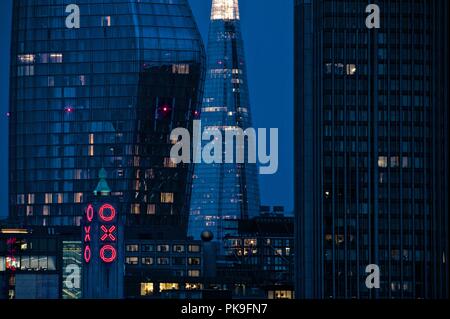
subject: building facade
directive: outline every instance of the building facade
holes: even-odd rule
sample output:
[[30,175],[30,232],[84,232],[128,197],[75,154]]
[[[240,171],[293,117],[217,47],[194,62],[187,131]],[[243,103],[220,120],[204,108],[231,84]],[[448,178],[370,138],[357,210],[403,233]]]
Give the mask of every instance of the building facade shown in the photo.
[[[380,0],[375,2],[381,10],[380,28],[369,29],[366,25],[368,1],[296,0],[295,5],[295,80],[296,164],[296,227],[297,298],[448,298],[448,211],[448,90],[448,1],[395,1]],[[381,289],[368,289],[366,285],[366,267],[372,264],[380,266]]]
[[170,149],[174,142],[170,140],[170,132],[177,127],[191,128],[202,92],[204,57],[203,44],[187,0],[84,2],[79,4],[80,16],[80,28],[68,28],[66,24],[68,1],[20,1],[14,1],[13,14],[10,124],[10,217],[28,225],[80,225],[87,199],[97,182],[97,175],[101,167],[107,170],[108,180],[121,212],[127,215],[127,224],[156,225],[161,232],[167,226],[181,237],[186,236],[192,169],[190,165],[175,165],[170,159]]
[[[226,131],[238,128],[245,130],[252,126],[244,47],[241,33],[239,7],[238,0],[213,0],[210,27],[207,55],[207,68],[204,95],[200,118],[205,132],[220,132],[224,137]],[[188,234],[194,238],[199,240],[203,231],[210,231],[219,242],[228,234],[237,234],[237,220],[254,217],[259,214],[259,190],[256,164],[250,164],[246,163],[240,164],[235,160],[234,164],[216,163],[210,164],[202,163],[195,166]],[[225,158],[226,143],[222,142],[222,153],[220,157]]]

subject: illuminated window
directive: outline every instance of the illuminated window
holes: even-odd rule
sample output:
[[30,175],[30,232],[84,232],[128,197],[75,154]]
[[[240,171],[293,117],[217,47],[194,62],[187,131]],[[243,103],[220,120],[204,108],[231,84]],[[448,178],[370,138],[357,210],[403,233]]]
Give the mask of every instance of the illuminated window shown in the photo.
[[198,253],[202,250],[201,249],[199,245],[189,245],[189,247],[188,251],[192,253]]
[[83,193],[75,193],[74,196],[74,203],[82,203],[83,201]]
[[28,194],[28,204],[35,204],[35,195],[33,194]]
[[126,264],[129,265],[138,265],[139,259],[138,261],[138,257],[126,257]]
[[88,147],[88,156],[93,157],[94,155],[94,145],[93,147],[92,145]]
[[154,204],[148,204],[147,207],[147,215],[155,215],[156,213],[156,205]]
[[294,295],[294,294],[292,291],[288,290],[277,290],[275,291],[269,291],[268,295],[268,299],[272,300],[275,299],[293,299]]
[[172,67],[172,73],[175,74],[189,74],[190,72],[190,68],[189,64],[173,64]]
[[167,168],[176,168],[177,166],[177,164],[170,158],[165,158],[164,163],[164,167]]
[[173,251],[179,253],[181,253],[185,251],[185,246],[183,245],[174,245],[173,247]]
[[387,168],[388,166],[388,158],[385,156],[380,156],[378,159],[378,167],[381,168]]
[[174,194],[172,193],[161,193],[161,203],[167,203],[169,204],[174,203]]
[[23,64],[31,64],[35,63],[35,58],[37,57],[33,54],[26,54],[22,55],[19,55],[18,58],[19,62]]
[[142,265],[153,265],[154,263],[154,259],[151,257],[143,257],[141,263],[142,261]]
[[165,291],[174,290],[179,290],[179,284],[177,283],[160,283],[159,288],[161,292]]
[[227,112],[228,110],[228,108],[226,107],[204,107],[206,108],[202,108],[202,112],[206,113],[223,112]]
[[202,288],[202,284],[196,284],[190,283],[186,283],[185,287],[187,291],[188,290],[201,290]]
[[135,215],[139,215],[140,213],[140,204],[132,204],[131,209],[131,214]]
[[43,208],[43,210],[42,215],[45,216],[49,216],[50,214],[50,207],[48,205],[44,205]]
[[62,63],[63,61],[63,54],[61,53],[53,53],[49,55],[49,62],[52,63]]
[[154,291],[154,284],[152,283],[141,283],[141,296],[149,296],[153,295]]
[[189,270],[188,272],[188,276],[191,277],[200,277],[200,271],[198,270]]
[[158,245],[157,247],[157,251],[160,252],[169,252],[170,250],[170,249],[169,245]]
[[252,247],[257,245],[257,240],[255,239],[245,239],[244,242],[244,246],[249,247],[249,246]]
[[109,16],[105,16],[101,17],[101,26],[106,27],[110,27],[111,25],[111,17]]
[[80,84],[81,86],[85,86],[86,84],[86,79],[85,75],[80,75],[79,78]]
[[133,245],[126,245],[126,251],[129,252],[139,252],[139,245],[135,244],[131,244]]
[[188,258],[188,264],[191,265],[200,265],[201,261],[201,259],[199,258]]
[[357,68],[355,64],[347,64],[346,69],[347,76],[348,75],[354,75],[356,74]]

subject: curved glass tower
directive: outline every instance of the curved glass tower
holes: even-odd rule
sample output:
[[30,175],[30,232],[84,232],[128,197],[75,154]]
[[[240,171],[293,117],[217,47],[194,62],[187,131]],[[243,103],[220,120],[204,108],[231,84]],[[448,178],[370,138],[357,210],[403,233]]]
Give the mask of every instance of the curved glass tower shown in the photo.
[[34,1],[16,0],[14,4],[12,47],[10,136],[10,185],[11,217],[29,225],[78,225],[88,197],[96,185],[99,170],[105,167],[113,194],[119,200],[122,214],[128,214],[128,224],[170,225],[186,235],[192,170],[188,165],[174,165],[170,159],[170,133],[173,128],[180,127],[190,128],[201,95],[204,54],[203,45],[187,0],[167,0],[79,1],[80,29],[66,27],[66,6],[71,2],[62,0]]
[[[224,137],[227,129],[239,128],[246,129],[252,126],[251,118],[244,49],[240,27],[240,20],[238,0],[213,0],[207,56],[207,71],[205,85],[205,91],[201,113],[202,126],[204,130],[220,130]],[[207,230],[212,232],[216,240],[221,240],[228,234],[232,235],[236,232],[237,220],[254,217],[259,214],[259,190],[256,164],[197,164],[195,169],[188,234],[196,239],[200,238],[203,231]]]

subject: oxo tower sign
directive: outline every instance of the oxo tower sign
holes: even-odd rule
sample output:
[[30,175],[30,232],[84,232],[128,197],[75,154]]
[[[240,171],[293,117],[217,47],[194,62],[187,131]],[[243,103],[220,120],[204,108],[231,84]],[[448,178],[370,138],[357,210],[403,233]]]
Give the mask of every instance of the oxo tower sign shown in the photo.
[[123,224],[121,221],[121,217],[116,205],[107,200],[109,198],[104,198],[97,202],[88,205],[85,209],[82,228],[83,256],[83,297],[89,299],[114,299],[123,297],[124,258],[123,245]]
[[110,204],[102,204],[101,206],[95,207],[91,203],[86,209],[84,226],[83,227],[84,257],[85,263],[89,264],[92,260],[92,258],[98,258],[103,262],[107,264],[113,263],[117,258],[117,244],[118,218],[116,208]]

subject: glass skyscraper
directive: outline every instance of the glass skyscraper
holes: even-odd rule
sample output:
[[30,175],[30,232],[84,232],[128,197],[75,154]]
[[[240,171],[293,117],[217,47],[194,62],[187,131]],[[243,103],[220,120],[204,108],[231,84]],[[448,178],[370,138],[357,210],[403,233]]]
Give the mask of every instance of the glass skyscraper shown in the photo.
[[[219,130],[225,137],[225,131],[229,129],[240,128],[244,130],[252,126],[243,39],[241,33],[239,7],[238,0],[212,0],[212,8],[207,55],[207,68],[204,95],[200,118],[205,131]],[[216,240],[222,240],[227,234],[231,235],[236,234],[237,226],[237,220],[254,217],[259,214],[259,190],[256,164],[207,164],[203,163],[195,165],[188,234],[196,239],[200,239],[202,231],[211,231]],[[222,149],[225,151],[225,142]]]
[[[368,29],[366,25],[366,8],[370,1],[356,0],[297,0],[295,4],[296,78],[295,130],[296,142],[296,226],[297,298],[448,298],[449,267],[448,256],[449,225],[448,186],[448,66],[448,15],[449,3],[445,0],[416,1],[410,0],[376,0],[381,12],[381,25],[379,29]],[[369,290],[366,285],[366,267],[371,264],[379,265],[381,272],[381,288]]]
[[13,12],[10,125],[10,217],[28,225],[79,225],[88,199],[97,185],[99,171],[104,167],[114,197],[118,200],[121,214],[127,214],[128,225],[156,225],[161,232],[165,226],[174,228],[184,238],[187,228],[192,170],[190,165],[175,165],[170,158],[170,150],[175,141],[170,140],[171,129],[179,127],[191,128],[193,119],[199,110],[204,71],[204,51],[202,41],[187,0],[171,0],[75,1],[80,10],[80,28],[69,29],[66,24],[66,6],[74,2],[63,0],[15,0]]

